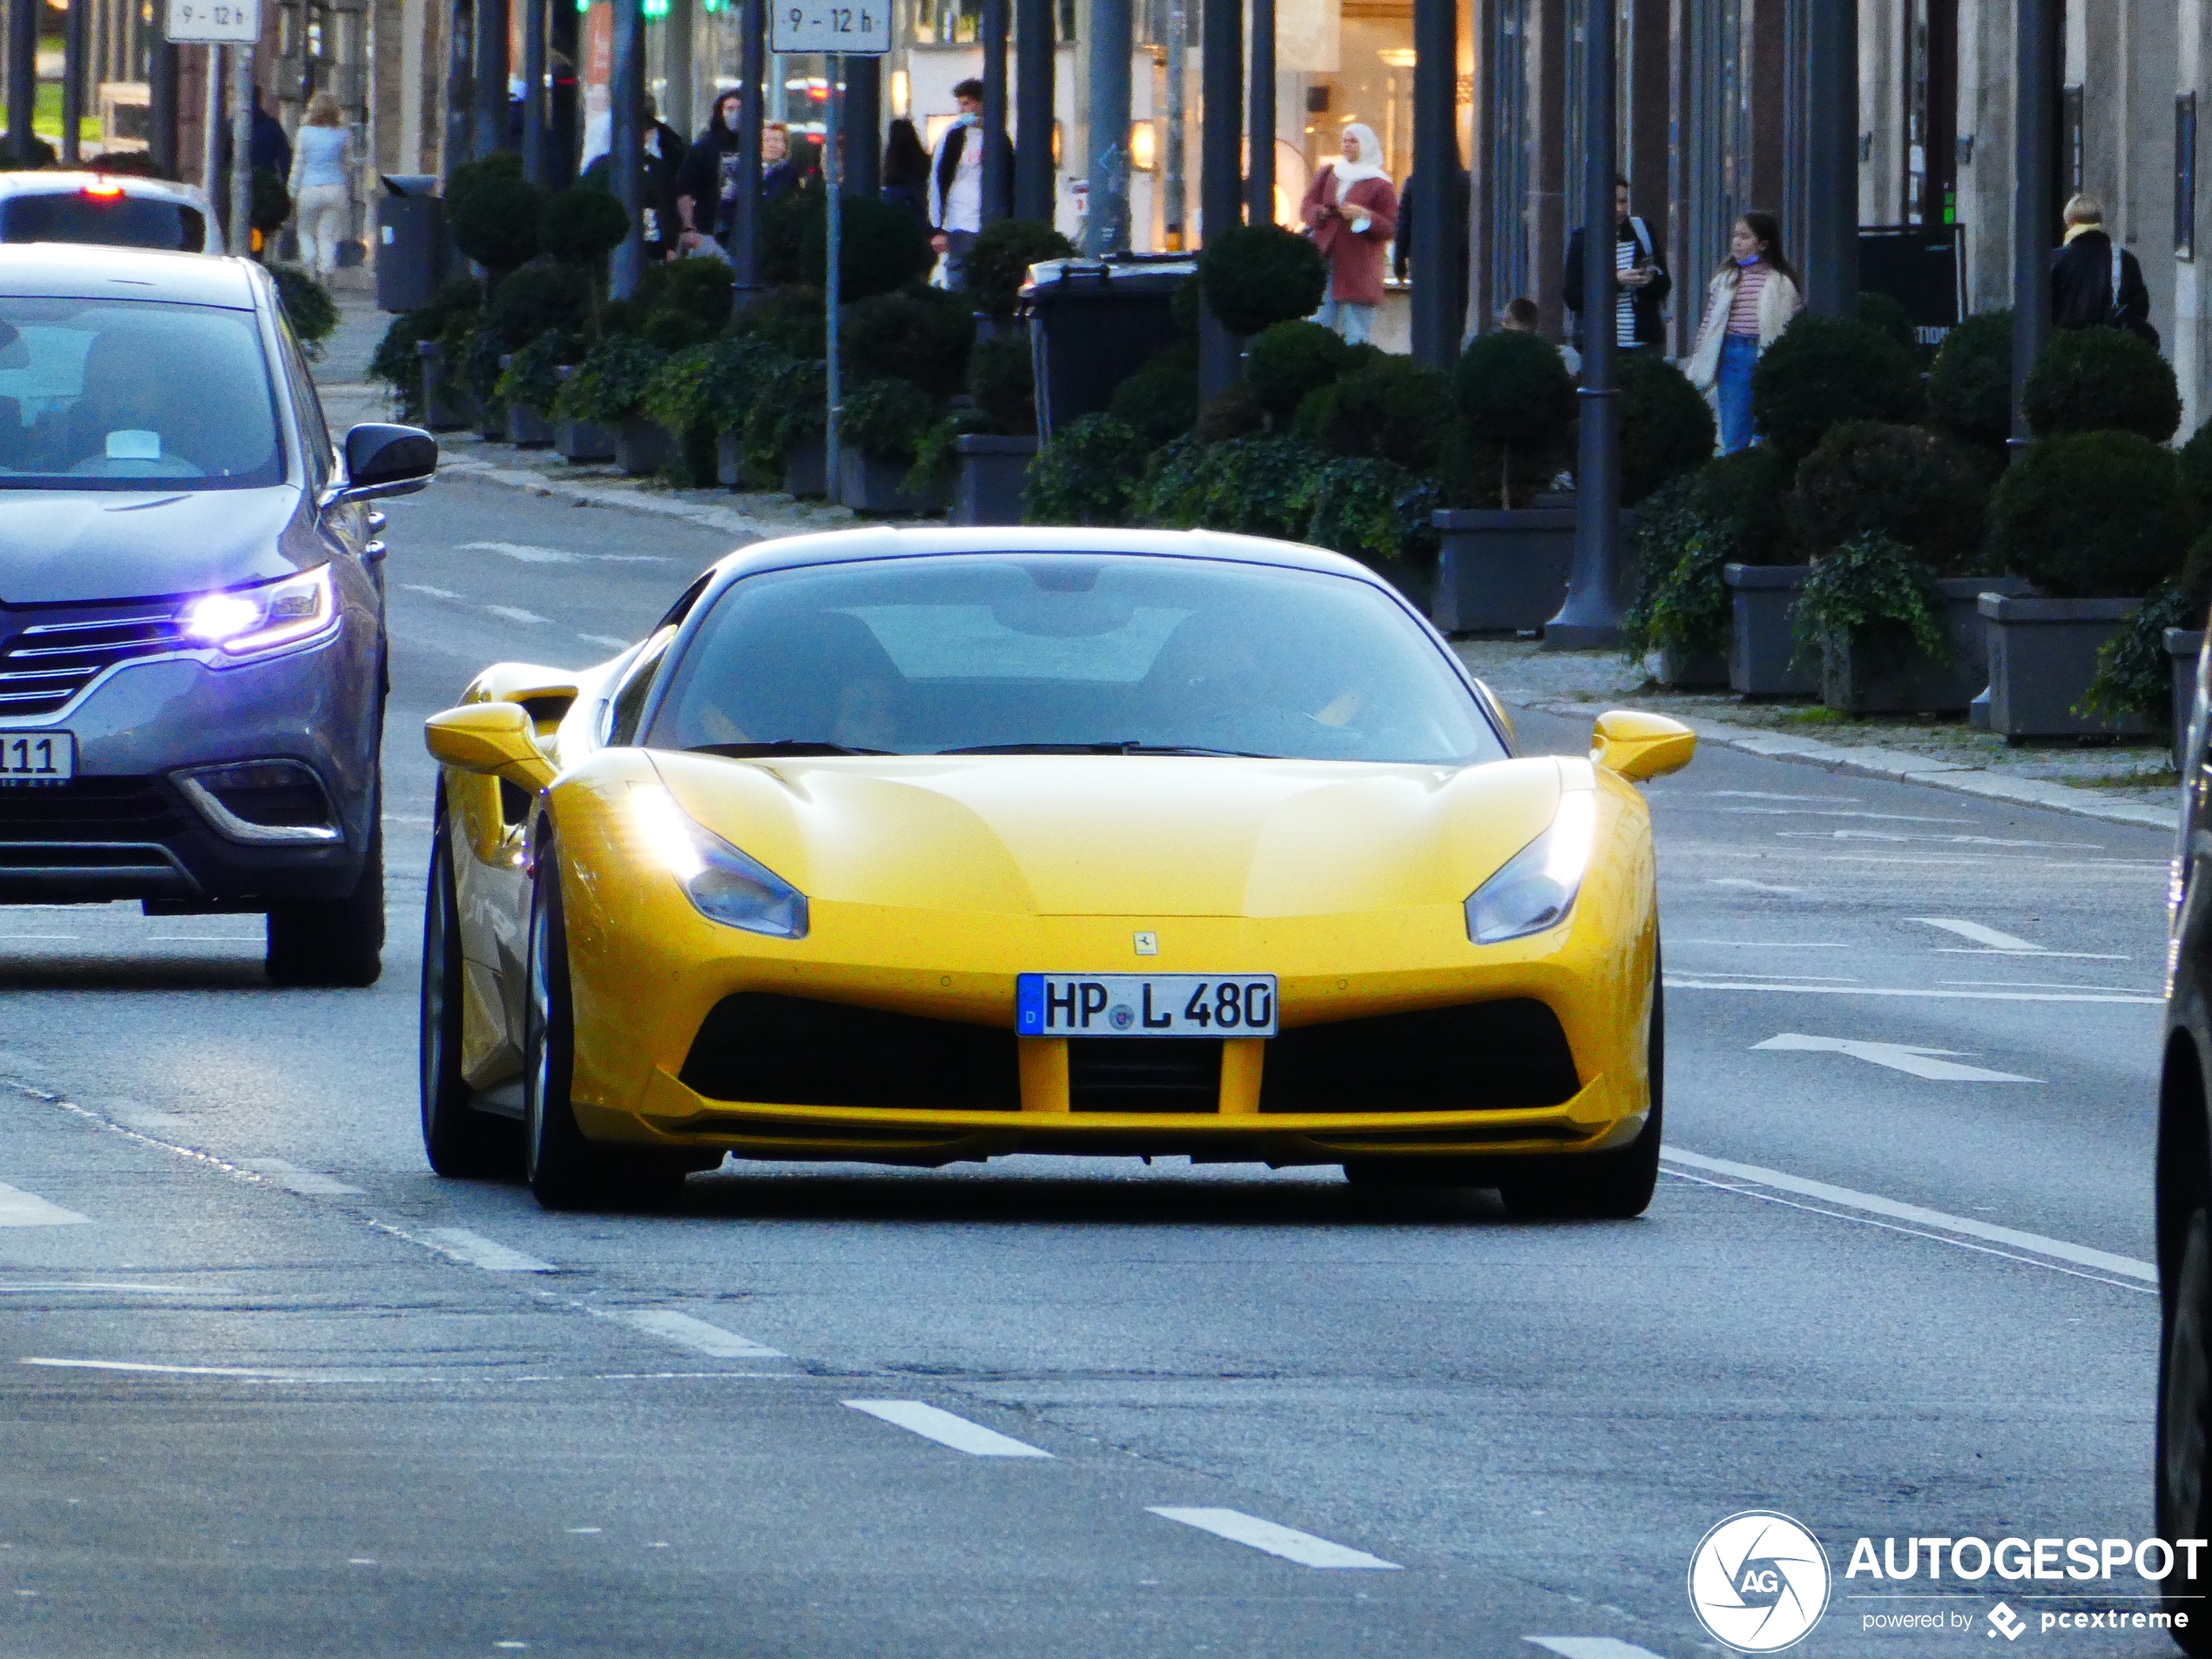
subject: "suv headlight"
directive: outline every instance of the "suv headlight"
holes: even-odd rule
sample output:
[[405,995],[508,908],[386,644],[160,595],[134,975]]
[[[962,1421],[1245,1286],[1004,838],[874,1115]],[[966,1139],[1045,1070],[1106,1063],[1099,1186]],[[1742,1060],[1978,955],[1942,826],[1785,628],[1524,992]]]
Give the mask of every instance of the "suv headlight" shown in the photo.
[[696,908],[710,920],[745,931],[794,940],[806,936],[809,910],[806,896],[752,858],[692,820],[663,785],[633,785],[630,798],[633,819],[647,846],[676,877]]
[[1466,900],[1465,909],[1468,937],[1476,944],[1496,943],[1546,930],[1564,921],[1571,912],[1592,850],[1596,818],[1596,792],[1587,788],[1561,793],[1552,824]]
[[338,619],[331,568],[327,564],[289,577],[206,594],[187,604],[180,622],[186,637],[218,647],[220,659],[241,660],[294,646],[334,629]]

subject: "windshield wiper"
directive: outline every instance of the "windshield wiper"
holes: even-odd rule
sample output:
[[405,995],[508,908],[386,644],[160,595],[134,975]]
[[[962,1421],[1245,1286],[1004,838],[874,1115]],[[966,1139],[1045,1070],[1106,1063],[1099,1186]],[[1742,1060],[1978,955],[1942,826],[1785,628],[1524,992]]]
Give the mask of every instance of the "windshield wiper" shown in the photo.
[[1032,743],[988,745],[944,750],[935,752],[944,755],[1089,754],[1103,755],[1162,755],[1266,759],[1281,759],[1272,754],[1189,745],[1156,745],[1130,740],[1085,744],[1068,743]]
[[782,756],[875,756],[893,754],[892,751],[845,745],[824,740],[799,739],[783,739],[762,742],[711,744],[690,745],[685,752],[707,753],[721,757],[738,759]]

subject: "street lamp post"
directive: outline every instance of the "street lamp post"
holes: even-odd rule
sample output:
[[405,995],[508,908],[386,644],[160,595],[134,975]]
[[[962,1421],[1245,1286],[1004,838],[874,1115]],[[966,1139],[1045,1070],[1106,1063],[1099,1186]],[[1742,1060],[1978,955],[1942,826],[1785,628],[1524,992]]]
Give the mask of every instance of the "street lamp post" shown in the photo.
[[1455,132],[1457,16],[1454,0],[1415,0],[1414,24],[1413,201],[1408,205],[1416,226],[1412,264],[1412,344],[1414,359],[1431,368],[1448,369],[1458,354],[1458,329],[1453,291],[1458,284],[1459,248],[1447,228],[1459,220],[1451,199],[1460,173]]
[[739,0],[740,57],[738,184],[733,204],[729,246],[734,274],[733,305],[741,306],[759,286],[758,226],[762,172],[762,137],[765,102],[766,6],[770,0]]
[[1811,313],[1831,317],[1855,317],[1858,310],[1858,0],[1811,0],[1807,43],[1805,300]]
[[[1124,248],[1128,239],[1130,162],[1128,139],[1130,118],[1130,80],[1133,32],[1130,0],[1093,0],[1089,68],[1090,97],[1086,164],[1089,176],[1088,214],[1084,226],[1083,252],[1099,257]],[[1233,127],[1235,105],[1231,101],[1230,118]]]
[[1015,0],[1016,57],[1015,191],[1016,216],[1049,223],[1054,219],[1056,192],[1055,169],[1052,152],[1055,91],[1055,0]]
[[981,141],[984,144],[981,172],[981,200],[980,222],[987,225],[1004,216],[1012,182],[1008,174],[1008,35],[1009,31],[1009,0],[983,0],[981,24],[983,104]]
[[[1239,0],[1202,0],[1203,60],[1200,192],[1201,205],[1200,240],[1221,236],[1239,223],[1241,134],[1238,119],[1242,71],[1242,17]],[[1200,390],[1202,400],[1210,401],[1234,383],[1238,373],[1236,340],[1205,306],[1200,308]]]
[[[509,28],[509,0],[475,0],[473,155],[480,160],[506,147],[508,132]],[[618,33],[624,4],[634,6],[637,0],[617,0],[616,17]]]
[[64,165],[75,165],[80,159],[81,131],[84,111],[88,14],[91,0],[68,0],[64,25],[64,43],[61,105],[62,134],[59,158]]
[[1251,37],[1250,45],[1245,198],[1246,221],[1254,225],[1273,223],[1276,175],[1274,145],[1277,120],[1277,22],[1275,0],[1249,0]]
[[2055,190],[2054,94],[2058,75],[2057,34],[2060,8],[2055,0],[2019,0],[2017,19],[2014,135],[2016,150],[2013,257],[2013,447],[2016,454],[2029,440],[2023,397],[2027,380],[2051,333],[2050,217]]
[[523,0],[523,97],[522,142],[525,178],[549,189],[554,185],[548,151],[547,92],[548,69],[547,0]]
[[628,233],[612,255],[610,286],[615,298],[627,298],[635,289],[643,270],[644,256],[641,217],[642,135],[645,66],[642,0],[614,0],[610,84],[609,167],[615,196],[628,219]]

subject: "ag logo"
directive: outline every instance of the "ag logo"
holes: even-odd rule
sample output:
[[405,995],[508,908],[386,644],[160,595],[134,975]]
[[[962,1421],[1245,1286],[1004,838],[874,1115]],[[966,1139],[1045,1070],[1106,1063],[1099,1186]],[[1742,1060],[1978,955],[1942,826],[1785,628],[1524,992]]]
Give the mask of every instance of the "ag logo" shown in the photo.
[[1727,1647],[1742,1653],[1770,1654],[1792,1646],[1812,1630],[1825,1611],[1831,1583],[1828,1560],[1817,1539],[1793,1519],[1773,1512],[1752,1511],[1729,1517],[1709,1532],[1696,1549],[1689,1569],[1689,1591],[1693,1610],[1708,1633]]

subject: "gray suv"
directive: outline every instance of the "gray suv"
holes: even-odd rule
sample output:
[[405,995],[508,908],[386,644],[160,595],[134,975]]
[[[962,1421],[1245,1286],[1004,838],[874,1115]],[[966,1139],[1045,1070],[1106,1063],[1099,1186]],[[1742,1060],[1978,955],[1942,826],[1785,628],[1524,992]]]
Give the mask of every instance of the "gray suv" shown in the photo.
[[421,489],[435,471],[435,440],[411,427],[356,425],[336,447],[268,274],[251,261],[111,247],[43,244],[0,247],[0,904],[138,900],[147,914],[266,913],[268,974],[281,985],[367,985],[377,977],[384,933],[378,753],[388,675],[378,496]]

